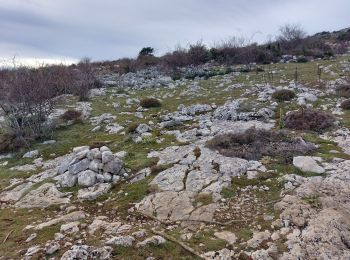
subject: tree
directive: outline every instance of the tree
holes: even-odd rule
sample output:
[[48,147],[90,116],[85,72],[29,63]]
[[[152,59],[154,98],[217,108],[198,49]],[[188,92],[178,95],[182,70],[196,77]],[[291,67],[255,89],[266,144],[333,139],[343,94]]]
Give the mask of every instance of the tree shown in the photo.
[[280,34],[277,39],[279,41],[284,42],[288,42],[299,41],[305,38],[306,36],[306,32],[302,29],[300,25],[292,24],[287,24],[279,28],[279,30]]
[[144,47],[144,49],[143,47],[139,53],[139,57],[142,56],[154,56],[154,49],[151,47]]

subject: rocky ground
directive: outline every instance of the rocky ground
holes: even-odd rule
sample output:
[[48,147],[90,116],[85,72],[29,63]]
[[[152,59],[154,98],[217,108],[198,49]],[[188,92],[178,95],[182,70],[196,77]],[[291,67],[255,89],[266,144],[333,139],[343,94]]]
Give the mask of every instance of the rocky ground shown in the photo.
[[[0,155],[0,259],[350,259],[350,111],[341,109],[340,104],[344,99],[335,94],[335,88],[349,80],[350,62],[348,55],[329,61],[314,61],[303,64],[286,63],[264,66],[265,72],[241,72],[234,68],[212,77],[174,80],[153,70],[119,76],[111,73],[99,74],[105,88],[91,90],[89,102],[78,102],[75,96],[63,96],[50,119],[59,125],[50,139],[37,142],[30,149],[17,153]],[[311,107],[328,112],[337,117],[333,128],[321,132],[287,130],[294,138],[314,144],[316,149],[306,155],[296,155],[288,162],[278,157],[264,156],[257,161],[225,156],[207,147],[206,142],[216,136],[228,133],[242,133],[251,128],[271,130],[283,128],[280,117],[302,106]],[[292,90],[297,94],[293,101],[277,102],[271,95],[280,88]],[[59,118],[68,108],[82,111],[82,119],[65,123]],[[162,102],[160,107],[140,108],[140,101],[150,96]],[[323,70],[321,81],[317,73],[319,64]],[[213,69],[217,72],[223,68],[207,68],[200,70]],[[295,66],[299,74],[295,78]]]

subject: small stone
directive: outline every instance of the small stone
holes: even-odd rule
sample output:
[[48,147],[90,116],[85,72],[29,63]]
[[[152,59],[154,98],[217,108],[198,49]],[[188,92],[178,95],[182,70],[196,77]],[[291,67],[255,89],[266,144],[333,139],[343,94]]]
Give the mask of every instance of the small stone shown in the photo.
[[135,238],[131,236],[117,236],[119,237],[114,237],[106,241],[106,245],[115,245],[119,246],[128,247],[132,246],[133,242],[134,242]]

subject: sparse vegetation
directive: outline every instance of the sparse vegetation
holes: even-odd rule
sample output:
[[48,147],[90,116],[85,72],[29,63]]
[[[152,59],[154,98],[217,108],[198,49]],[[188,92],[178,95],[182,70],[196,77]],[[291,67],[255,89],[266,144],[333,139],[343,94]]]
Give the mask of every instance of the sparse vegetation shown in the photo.
[[301,109],[298,111],[293,111],[287,114],[284,119],[284,123],[285,127],[292,129],[299,130],[303,130],[322,131],[329,128],[333,126],[335,120],[334,116],[322,111],[307,109]]

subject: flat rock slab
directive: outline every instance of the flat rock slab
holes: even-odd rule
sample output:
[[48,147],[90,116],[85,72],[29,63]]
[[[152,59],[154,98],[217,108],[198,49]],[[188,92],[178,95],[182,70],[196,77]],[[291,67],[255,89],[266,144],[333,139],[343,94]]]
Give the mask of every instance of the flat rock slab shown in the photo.
[[183,179],[185,178],[186,172],[190,168],[186,165],[175,165],[175,166],[164,171],[163,171],[156,176],[151,183],[151,185],[157,185],[159,189],[163,190],[164,191],[180,191],[184,189],[184,183]]
[[70,194],[66,194],[59,191],[53,183],[45,183],[36,189],[31,191],[27,194],[15,204],[15,207],[20,208],[45,208],[54,205],[61,204],[65,204],[70,202],[70,200],[67,196]]
[[[174,164],[172,167],[159,173],[150,184],[156,186],[156,193],[148,196],[135,206],[139,211],[156,217],[161,220],[169,219],[173,221],[182,220],[198,220],[211,221],[217,206],[215,202],[222,198],[220,194],[223,188],[229,186],[233,177],[240,176],[246,172],[248,167],[248,161],[238,158],[226,157],[205,147],[199,143],[198,145],[174,146],[166,148],[162,151],[158,152],[152,152],[148,157],[159,157],[159,164]],[[194,206],[196,200],[196,196],[202,193],[211,197],[213,202],[208,205],[204,205]]]
[[150,195],[144,198],[141,202],[136,205],[136,209],[146,214],[154,216],[161,220],[166,220],[168,219],[172,221],[185,220],[212,220],[216,208],[215,204],[211,204],[196,208],[192,205],[195,199],[196,193],[187,191],[178,192],[170,191],[165,191]]
[[31,182],[27,182],[29,183],[24,183],[20,184],[12,189],[12,190],[5,191],[0,194],[0,202],[15,202],[19,200],[25,192],[26,192],[35,184]]
[[40,230],[46,227],[49,227],[55,225],[59,223],[68,223],[77,221],[85,218],[86,214],[82,211],[74,211],[76,212],[72,212],[66,215],[64,215],[46,222],[40,224],[34,227],[35,230]]

